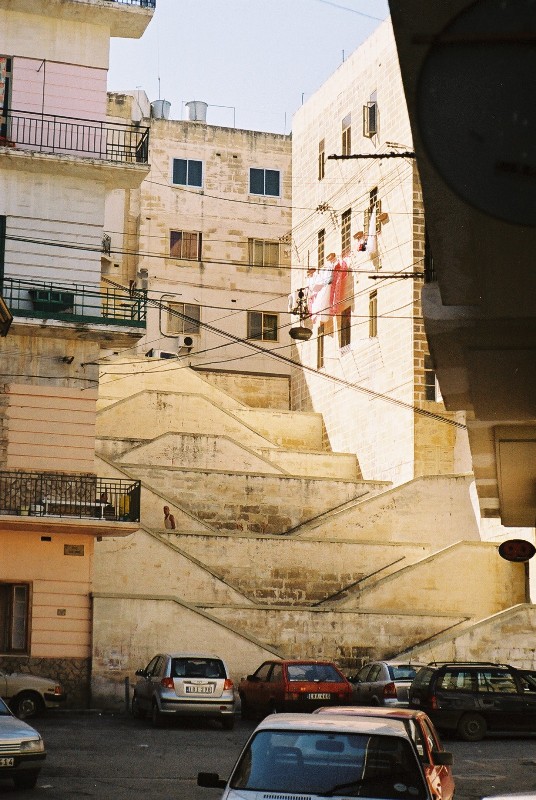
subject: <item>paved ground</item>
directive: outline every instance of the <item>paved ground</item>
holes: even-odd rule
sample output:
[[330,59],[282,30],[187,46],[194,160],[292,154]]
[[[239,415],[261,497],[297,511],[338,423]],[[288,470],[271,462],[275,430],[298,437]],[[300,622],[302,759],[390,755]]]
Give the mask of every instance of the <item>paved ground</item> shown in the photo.
[[[254,723],[238,721],[234,732],[223,731],[217,724],[173,724],[154,731],[148,723],[133,720],[130,716],[87,713],[54,712],[33,722],[45,739],[48,755],[36,789],[32,791],[14,791],[10,782],[0,782],[0,798],[63,800],[93,798],[103,800],[219,800],[221,791],[196,787],[197,771],[214,771],[227,776],[243,744],[254,727]],[[536,737],[529,739],[511,738],[489,739],[481,743],[445,742],[446,747],[454,752],[457,783],[456,800],[475,800],[489,794],[526,789],[536,792]]]

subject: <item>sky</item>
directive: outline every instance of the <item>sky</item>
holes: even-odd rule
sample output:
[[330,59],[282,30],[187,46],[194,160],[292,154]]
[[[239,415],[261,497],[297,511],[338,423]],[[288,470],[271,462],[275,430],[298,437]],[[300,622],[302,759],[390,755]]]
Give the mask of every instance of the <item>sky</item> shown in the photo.
[[388,0],[156,0],[156,12],[141,40],[112,39],[108,91],[144,89],[150,100],[163,99],[171,102],[170,119],[188,119],[186,102],[197,99],[208,103],[207,120],[209,124],[289,134],[292,124],[292,115],[389,14]]

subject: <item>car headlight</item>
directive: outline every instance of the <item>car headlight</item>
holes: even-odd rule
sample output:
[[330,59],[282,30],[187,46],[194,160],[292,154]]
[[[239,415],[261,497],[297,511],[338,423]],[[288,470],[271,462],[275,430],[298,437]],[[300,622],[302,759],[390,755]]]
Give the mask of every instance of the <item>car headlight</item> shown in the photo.
[[20,748],[20,752],[43,752],[45,748],[43,739],[39,738],[40,739],[34,739],[21,742]]

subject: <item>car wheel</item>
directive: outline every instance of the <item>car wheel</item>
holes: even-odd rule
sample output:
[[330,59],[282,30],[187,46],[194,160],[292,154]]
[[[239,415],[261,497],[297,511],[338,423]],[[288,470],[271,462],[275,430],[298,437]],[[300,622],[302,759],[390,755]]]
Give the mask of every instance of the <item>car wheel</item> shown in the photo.
[[138,719],[144,719],[146,715],[145,710],[141,709],[139,703],[138,699],[136,694],[134,694],[132,700],[131,706],[131,710],[133,718]]
[[222,718],[222,726],[224,730],[232,730],[234,729],[235,721],[234,716],[228,716],[230,717],[226,717]]
[[27,691],[21,693],[11,700],[11,707],[15,715],[22,719],[33,717],[38,715],[44,711],[44,703],[40,695],[34,692]]
[[33,772],[22,773],[13,777],[14,785],[16,789],[31,789],[35,788],[37,782],[39,771]]
[[484,738],[487,730],[487,726],[485,720],[480,714],[474,713],[465,714],[458,723],[457,732],[460,737],[465,741],[478,741]]
[[163,725],[163,716],[158,708],[157,703],[153,702],[151,713],[151,720],[153,727],[157,728],[161,728]]

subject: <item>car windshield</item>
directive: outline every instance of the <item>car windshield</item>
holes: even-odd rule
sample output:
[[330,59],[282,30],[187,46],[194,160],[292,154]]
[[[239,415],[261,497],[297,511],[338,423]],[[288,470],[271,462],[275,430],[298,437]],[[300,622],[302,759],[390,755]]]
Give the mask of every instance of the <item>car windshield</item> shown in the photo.
[[392,680],[412,680],[415,678],[418,668],[410,665],[390,665],[389,670]]
[[170,677],[189,678],[226,678],[225,668],[222,661],[218,659],[206,658],[191,658],[181,657],[172,659]]
[[325,797],[356,797],[423,800],[427,795],[423,777],[414,752],[408,740],[401,737],[371,734],[337,733],[329,731],[298,731],[262,730],[253,737],[240,759],[231,778],[230,786],[234,789],[274,793],[310,794]]
[[11,716],[11,713],[4,701],[0,699],[0,716]]
[[292,682],[320,682],[341,683],[345,680],[332,665],[314,664],[296,664],[292,665],[287,665],[287,670],[288,680]]

